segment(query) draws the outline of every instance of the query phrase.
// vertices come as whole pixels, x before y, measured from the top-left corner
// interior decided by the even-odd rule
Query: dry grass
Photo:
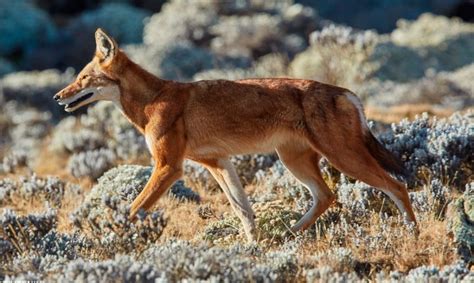
[[[178,238],[195,242],[202,240],[197,236],[202,234],[205,228],[209,223],[222,218],[225,213],[232,213],[232,209],[226,197],[223,192],[210,190],[201,185],[189,185],[200,195],[201,199],[200,203],[188,202],[183,203],[171,197],[167,196],[162,197],[155,206],[154,209],[164,209],[167,220],[167,226],[161,238],[164,241],[174,238]],[[198,212],[199,208],[204,206],[212,211],[212,215],[208,219],[203,219]],[[255,188],[254,186],[248,186],[245,191],[250,195]]]
[[[452,240],[448,235],[446,220],[440,220],[436,215],[430,215],[419,219],[419,236],[404,225],[400,218],[394,217],[383,220],[378,213],[374,212],[371,216],[362,226],[365,235],[375,238],[381,235],[387,239],[380,246],[373,248],[363,245],[357,245],[354,240],[359,237],[355,231],[349,231],[346,240],[342,243],[324,230],[317,231],[313,230],[311,235],[304,236],[302,244],[297,251],[303,265],[315,267],[322,266],[330,266],[336,271],[350,271],[349,267],[330,257],[321,257],[317,260],[317,255],[325,254],[338,247],[343,247],[351,250],[356,261],[355,269],[360,271],[362,276],[371,278],[379,271],[384,270],[388,272],[395,270],[405,272],[422,265],[444,266],[453,263],[457,258]],[[205,226],[217,220],[216,218],[204,219],[200,218],[197,212],[199,206],[208,205],[218,218],[224,214],[231,213],[231,209],[223,193],[214,193],[207,191],[203,188],[199,188],[198,191],[202,198],[201,204],[191,203],[180,203],[176,200],[166,197],[162,198],[156,207],[164,208],[168,219],[168,225],[161,239],[163,241],[173,238],[178,238],[197,242],[201,241],[199,236],[204,230]],[[277,250],[281,248],[282,241],[268,241],[268,239],[260,239],[259,245],[267,251]],[[220,246],[232,245],[246,240],[242,232],[238,237],[230,237],[230,241],[218,242]],[[247,191],[255,191],[263,188],[255,186],[249,186]],[[338,210],[334,208],[329,209],[333,212]]]
[[[397,270],[407,273],[410,269],[423,265],[429,265],[442,266],[452,264],[457,259],[452,241],[447,235],[446,220],[442,221],[433,216],[426,218],[419,219],[419,234],[418,238],[403,225],[398,219],[382,220],[378,213],[374,213],[362,226],[364,233],[373,237],[384,234],[386,241],[376,248],[355,244],[353,240],[358,237],[355,231],[350,231],[345,242],[341,243],[323,230],[303,237],[302,243],[297,252],[299,263],[299,278],[304,280],[303,267],[313,267],[330,266],[335,271],[343,272],[356,270],[360,276],[374,280],[377,272]],[[176,238],[190,241],[197,244],[203,241],[201,236],[207,225],[220,219],[225,215],[233,215],[231,208],[223,192],[214,192],[201,187],[195,187],[201,198],[201,203],[181,202],[169,196],[161,198],[154,209],[164,209],[167,220],[167,225],[159,241],[164,242]],[[72,198],[66,194],[63,202],[58,211],[58,230],[67,233],[72,231],[72,225],[68,215],[79,206],[84,199]],[[12,208],[20,214],[26,214],[44,210],[44,203],[35,199],[29,200],[15,198]],[[355,260],[354,265],[349,266],[330,256],[331,252],[337,247],[343,247],[352,251],[352,255]],[[259,245],[265,252],[276,251],[281,248],[282,242],[265,239],[260,239]],[[245,238],[242,231],[238,237],[234,237],[228,242],[219,243],[218,246],[226,246],[244,242]],[[211,209],[213,216],[206,219],[200,217],[197,210],[202,206],[207,206]],[[94,183],[89,180],[82,180],[78,182],[87,193]],[[264,189],[257,186],[247,186],[246,191],[250,194],[256,190]],[[387,234],[383,227],[387,222],[393,234]]]
[[[360,246],[352,246],[351,248],[360,259],[364,259],[369,262],[382,263],[394,269],[404,272],[421,265],[430,265],[443,266],[453,261],[454,257],[451,240],[447,236],[446,223],[430,217],[431,218],[419,220],[419,236],[417,237],[402,226],[394,224],[394,229],[400,229],[401,233],[388,238],[386,247],[380,247],[380,249],[368,250],[364,247]],[[375,236],[381,233],[380,228],[381,227],[380,218],[373,217],[369,223],[374,223],[368,228],[370,234]]]
[[[365,107],[365,112],[368,119],[374,120],[386,123],[397,123],[401,120],[405,118],[410,120],[414,120],[416,115],[419,115],[425,112],[432,116],[436,116],[439,118],[443,118],[448,117],[454,113],[454,112],[465,113],[472,111],[474,107],[468,108],[462,111],[452,109],[442,108],[436,107],[435,105],[425,104],[403,104],[395,106],[389,108],[379,107]]]
[[[396,224],[392,223],[392,229],[396,229],[398,233],[389,236],[386,241],[376,248],[371,248],[367,246],[354,244],[351,240],[359,237],[353,232],[349,233],[348,238],[344,246],[333,242],[328,234],[320,236],[313,240],[305,240],[299,251],[301,259],[304,265],[313,267],[330,266],[334,271],[345,272],[354,270],[364,277],[374,279],[375,274],[383,270],[389,273],[393,270],[405,272],[422,265],[429,265],[442,266],[450,264],[456,260],[456,256],[451,239],[447,237],[446,223],[432,218],[419,220],[419,230],[421,234],[417,237],[400,223]],[[374,214],[363,227],[364,232],[372,236],[378,236],[384,233],[381,229],[382,223],[381,218]],[[355,262],[348,264],[339,260],[332,254],[334,249],[339,247],[346,248],[351,251]]]

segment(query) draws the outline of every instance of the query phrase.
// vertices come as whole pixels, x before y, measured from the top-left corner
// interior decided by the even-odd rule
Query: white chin
[[[80,108],[89,104],[95,101],[95,100],[90,99],[92,100],[87,100],[82,102],[79,104],[75,105],[72,107],[71,107],[68,105],[66,105],[64,109],[65,111],[71,113],[69,112],[73,112]]]
[[[71,108],[65,107],[65,109],[64,110],[69,113],[73,112],[78,108]]]
[[[72,112],[83,106],[84,106],[96,100],[94,92],[88,92],[87,94],[80,96],[72,101],[67,103],[65,106],[65,111],[68,112]]]

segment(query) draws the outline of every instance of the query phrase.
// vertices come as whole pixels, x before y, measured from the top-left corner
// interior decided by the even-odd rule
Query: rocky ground
[[[309,194],[285,169],[275,155],[237,156],[233,160],[256,213],[259,237],[258,243],[246,244],[238,221],[220,190],[207,171],[192,162],[186,163],[184,179],[175,184],[150,213],[140,215],[138,222],[130,223],[127,217],[130,204],[150,176],[151,162],[144,140],[112,104],[98,103],[74,115],[67,115],[52,99],[53,94],[71,81],[78,71],[62,68],[39,71],[17,72],[29,58],[13,61],[9,55],[0,61],[0,102],[0,280],[94,281],[153,281],[157,280],[262,281],[429,281],[472,282],[474,278],[473,262],[474,232],[474,181],[473,177],[474,119],[473,105],[474,95],[474,25],[442,16],[423,14],[415,20],[401,20],[390,33],[381,34],[373,30],[358,30],[326,20],[312,7],[296,4],[242,7],[207,1],[170,1],[155,14],[145,9],[130,9],[121,4],[107,5],[79,16],[67,26],[84,42],[92,44],[95,25],[105,25],[111,13],[132,22],[121,26],[122,21],[106,27],[131,57],[150,71],[164,78],[188,81],[201,79],[287,76],[312,79],[344,86],[356,92],[364,103],[372,130],[384,145],[402,159],[412,176],[406,180],[419,225],[419,236],[401,218],[393,203],[371,187],[340,174],[325,161],[320,163],[325,180],[338,197],[337,202],[307,231],[295,235],[287,229],[312,205]],[[25,1],[9,7],[13,12],[21,8],[35,16],[29,19],[49,21]],[[73,66],[82,64],[83,54],[72,56],[63,51]],[[51,35],[56,27],[51,23]]]

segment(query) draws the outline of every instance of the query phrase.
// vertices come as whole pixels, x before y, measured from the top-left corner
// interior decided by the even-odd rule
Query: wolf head
[[[102,30],[98,28],[95,34],[96,46],[96,50],[95,55],[91,62],[84,67],[78,75],[75,81],[54,95],[54,99],[61,105],[65,105],[65,111],[72,112],[83,106],[99,100],[104,100],[120,102],[120,84],[118,75],[121,67],[120,61],[120,57],[125,55],[118,48],[116,41]]]

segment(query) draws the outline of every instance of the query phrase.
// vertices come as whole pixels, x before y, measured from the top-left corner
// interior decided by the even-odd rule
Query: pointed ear
[[[95,34],[96,44],[96,54],[101,58],[101,62],[109,62],[114,58],[117,53],[118,49],[117,44],[114,39],[106,34],[101,28],[97,29]]]

